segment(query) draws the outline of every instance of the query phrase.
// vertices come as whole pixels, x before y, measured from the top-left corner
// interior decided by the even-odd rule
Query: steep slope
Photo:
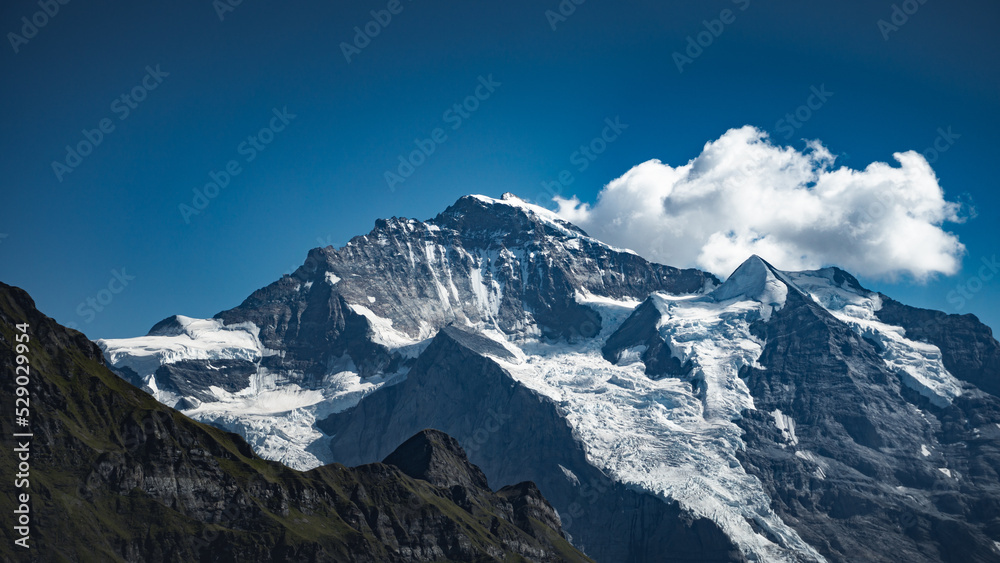
[[[656,561],[668,553],[670,561],[742,561],[737,548],[710,519],[690,517],[674,502],[667,503],[653,495],[622,486],[589,463],[585,452],[553,401],[534,392],[512,378],[495,360],[515,357],[497,342],[450,326],[439,332],[402,383],[377,390],[354,408],[321,421],[320,426],[335,435],[329,444],[335,457],[350,464],[365,463],[385,455],[414,429],[432,425],[454,435],[468,450],[472,461],[483,468],[492,483],[505,484],[531,479],[558,509],[576,545],[600,561]]]
[[[706,417],[732,418],[745,446],[732,450],[743,470],[760,481],[778,516],[830,561],[1000,561],[1000,482],[996,470],[1000,448],[1000,400],[951,375],[942,361],[942,349],[910,338],[912,332],[888,323],[900,306],[883,311],[883,297],[863,289],[851,275],[834,268],[810,272],[783,273],[753,256],[711,295],[686,301],[652,297],[662,315],[652,315],[650,306],[642,305],[605,346],[604,355],[612,360],[627,354],[630,344],[658,352],[642,355],[649,377],[676,377],[691,383],[704,401]],[[987,329],[960,318],[970,328],[961,342],[991,351],[995,345]],[[1000,374],[986,365],[978,370],[979,380],[996,381]],[[667,357],[687,370],[663,370]],[[759,303],[748,315],[740,312],[748,301]],[[706,332],[715,317],[723,322]]]
[[[16,335],[28,335],[26,356],[30,361],[30,428],[14,427],[12,417],[3,417],[0,428],[7,436],[30,429],[30,486],[17,492],[30,492],[30,549],[15,546],[15,526],[10,520],[16,507],[13,495],[4,495],[0,505],[6,523],[0,552],[5,560],[32,561],[403,561],[589,561],[563,539],[556,513],[533,485],[525,482],[492,494],[479,469],[469,464],[456,442],[437,431],[421,431],[382,463],[349,469],[338,464],[303,473],[258,458],[240,437],[191,421],[112,374],[104,367],[99,349],[79,333],[62,327],[37,311],[27,293],[0,283],[0,364],[7,373],[14,373]],[[412,471],[410,451],[417,447],[435,461],[432,471]],[[7,476],[17,473],[17,454],[4,447],[0,467]],[[13,402],[15,380],[11,375],[0,382],[6,400]]]

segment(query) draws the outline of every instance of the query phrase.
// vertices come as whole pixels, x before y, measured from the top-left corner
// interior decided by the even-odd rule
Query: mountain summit
[[[1000,554],[1000,440],[1000,345],[976,318],[919,310],[863,288],[853,276],[834,267],[804,272],[783,272],[754,255],[723,283],[706,273],[650,263],[630,251],[610,247],[542,208],[506,194],[502,199],[467,195],[429,221],[388,218],[341,248],[314,248],[303,266],[210,320],[169,320],[150,336],[98,342],[115,370],[191,417],[239,433],[263,456],[303,469],[333,462],[360,464],[386,459],[402,442],[431,427],[453,436],[493,486],[532,481],[555,508],[572,543],[599,561],[660,561],[666,555],[684,561],[996,561]],[[426,433],[407,446],[401,468],[452,485],[480,479],[451,457],[424,455],[434,436]]]
[[[790,285],[776,269],[757,255],[753,255],[737,268],[725,282],[711,293],[712,297],[719,302],[742,298],[748,298],[764,303],[766,314],[769,316],[772,309],[781,307],[785,302]]]

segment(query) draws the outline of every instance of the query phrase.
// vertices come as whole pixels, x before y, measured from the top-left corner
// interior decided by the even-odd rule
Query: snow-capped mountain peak
[[[989,465],[968,457],[993,455],[964,440],[989,440],[989,429],[1000,427],[1000,408],[949,369],[989,383],[1000,360],[1000,348],[987,329],[965,317],[940,315],[962,338],[910,321],[922,314],[864,288],[848,273],[835,268],[787,273],[752,255],[723,284],[707,273],[658,265],[598,241],[545,209],[506,193],[501,199],[466,195],[430,221],[388,218],[341,248],[313,249],[302,267],[207,321],[173,316],[140,338],[99,341],[110,364],[144,374],[149,390],[197,419],[243,434],[261,455],[304,469],[331,462],[367,463],[388,454],[401,437],[432,426],[456,436],[495,486],[529,479],[536,482],[564,518],[563,526],[599,560],[658,560],[666,552],[691,560],[761,561],[890,560],[871,556],[884,540],[900,558],[924,562],[940,538],[916,544],[894,519],[904,509],[926,530],[953,529],[940,522],[998,488]],[[859,506],[874,506],[862,524],[877,532],[879,542],[855,534]],[[986,545],[982,529],[964,526],[965,545]],[[953,496],[939,513],[928,486],[941,487]],[[959,484],[973,492],[958,498]]]
[[[509,192],[503,194],[499,199],[481,195],[464,196],[438,216],[427,222],[436,228],[451,229],[462,232],[465,237],[487,235],[483,240],[502,241],[509,249],[545,236],[577,247],[592,246],[610,251],[635,255],[635,251],[615,247],[589,236],[584,230],[560,217],[555,212],[524,200]]]
[[[506,192],[498,199],[483,195],[477,194],[470,195],[469,197],[490,205],[503,205],[518,209],[528,214],[533,215],[550,222],[560,224],[568,229],[583,233],[582,230],[561,218],[555,213],[548,209],[528,202],[510,192]]]
[[[751,299],[759,302],[763,305],[762,314],[765,320],[769,318],[772,311],[781,308],[784,304],[789,290],[794,288],[784,275],[757,255],[753,255],[741,264],[725,282],[711,293],[710,297],[719,303],[736,299]]]

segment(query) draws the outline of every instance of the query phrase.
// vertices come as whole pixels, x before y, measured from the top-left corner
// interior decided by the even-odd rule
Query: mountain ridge
[[[954,468],[949,495],[965,507],[995,496],[996,476],[952,444],[964,444],[992,460],[994,412],[998,345],[989,330],[973,318],[922,313],[865,288],[849,273],[836,267],[788,273],[752,256],[724,282],[706,273],[648,263],[640,257],[588,238],[585,232],[522,200],[466,196],[430,221],[390,218],[341,248],[313,249],[305,265],[216,317],[226,327],[247,326],[260,342],[215,350],[213,357],[167,362],[145,377],[206,394],[184,412],[244,435],[270,457],[305,466],[336,460],[369,461],[421,428],[436,427],[454,436],[493,483],[506,485],[531,478],[551,501],[575,541],[599,561],[650,561],[666,550],[690,561],[845,561],[880,558],[887,548],[932,562],[948,542],[947,535],[898,528],[903,508],[918,522],[958,527],[974,547],[965,555],[982,558],[999,539],[1000,519],[982,506],[945,519],[935,487]],[[128,341],[101,341],[102,349],[121,366],[164,356],[162,350]],[[212,378],[241,373],[240,352],[254,355],[250,385],[239,391],[206,387]],[[855,498],[871,511],[868,536],[840,522],[858,515],[828,498]],[[788,484],[819,481],[799,503]],[[808,373],[826,374],[820,384],[809,385]],[[846,409],[837,404],[838,393],[854,402]],[[840,436],[840,451],[822,436]],[[960,467],[975,467],[978,475],[966,478]],[[187,400],[172,390],[163,400]],[[555,465],[545,455],[559,451]]]

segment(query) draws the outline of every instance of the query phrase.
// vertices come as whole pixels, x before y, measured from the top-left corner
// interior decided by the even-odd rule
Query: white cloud
[[[572,199],[555,198],[561,216],[610,244],[627,247],[654,261],[680,267],[698,267],[724,277],[752,254],[759,255],[781,269],[797,270],[836,265],[861,276],[892,279],[906,273],[921,281],[935,274],[956,274],[965,249],[956,236],[942,229],[944,222],[961,222],[960,204],[946,201],[936,175],[923,156],[913,151],[893,154],[899,167],[876,161],[862,170],[834,166],[835,157],[817,141],[810,142],[804,151],[773,145],[764,131],[748,126],[728,131],[717,140],[707,143],[699,157],[678,168],[653,160],[640,164],[606,186],[594,206]]]

